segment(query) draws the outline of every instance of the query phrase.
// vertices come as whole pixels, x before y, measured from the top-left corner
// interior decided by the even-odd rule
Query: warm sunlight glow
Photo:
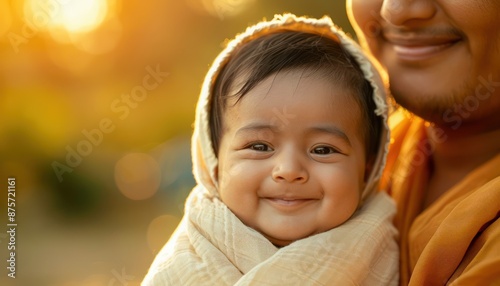
[[[188,3],[193,7],[194,6],[199,5],[200,1],[202,6],[204,6],[205,10],[212,15],[217,17],[221,20],[228,18],[234,17],[238,15],[254,4],[255,0],[190,0]]]
[[[51,0],[45,1],[31,0],[27,0],[26,5],[27,19],[36,30],[48,28],[61,28],[70,33],[82,33],[91,31],[97,28],[105,19],[108,12],[108,4],[107,0],[87,0],[83,1],[75,0]]]
[[[152,197],[158,190],[161,180],[161,175],[158,163],[150,155],[143,153],[130,153],[121,158],[115,165],[115,181],[118,188],[124,196],[132,200],[143,200]]]
[[[12,22],[11,12],[10,7],[8,2],[0,0],[0,36],[3,36],[10,29]]]
[[[104,0],[94,0],[78,1],[74,0],[67,3],[68,4],[61,5],[61,9],[60,13],[55,14],[53,20],[54,24],[62,26],[70,32],[84,32],[92,30],[99,26],[105,18],[107,11],[107,2]]]

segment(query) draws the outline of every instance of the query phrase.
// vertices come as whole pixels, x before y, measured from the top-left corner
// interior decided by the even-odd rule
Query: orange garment
[[[500,154],[491,159],[465,177],[427,208],[422,211],[429,174],[429,159],[432,153],[425,129],[425,123],[422,119],[404,114],[404,111],[396,111],[391,117],[389,123],[392,132],[391,145],[384,174],[381,183],[381,189],[388,191],[397,203],[398,212],[394,222],[400,232],[401,268],[400,285],[500,285],[500,201]],[[480,146],[470,146],[470,148],[480,148]]]

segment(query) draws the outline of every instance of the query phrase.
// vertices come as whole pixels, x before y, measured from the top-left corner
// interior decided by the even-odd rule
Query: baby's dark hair
[[[341,44],[333,39],[316,34],[304,32],[284,30],[272,33],[249,41],[236,49],[218,75],[213,86],[210,119],[211,138],[215,154],[217,157],[223,128],[223,117],[229,98],[235,97],[237,102],[258,84],[269,76],[279,72],[297,69],[302,69],[320,72],[334,83],[353,90],[354,99],[358,103],[363,118],[360,125],[366,127],[364,131],[367,161],[375,157],[378,149],[382,124],[382,119],[374,113],[376,107],[373,97],[373,89],[370,84],[365,78],[362,71],[353,56],[343,48]],[[243,77],[244,83],[238,91],[234,93],[236,82],[241,80]]]

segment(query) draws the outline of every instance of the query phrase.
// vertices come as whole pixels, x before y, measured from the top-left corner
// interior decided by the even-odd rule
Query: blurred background
[[[274,14],[287,12],[318,17],[327,14],[348,33],[353,34],[346,17],[344,1],[307,0],[152,0],[148,1],[92,0],[0,0],[0,187],[2,191],[0,197],[0,274],[0,285],[54,285],[58,286],[103,285],[139,285],[155,256],[170,236],[182,216],[184,200],[195,183],[191,175],[190,141],[196,101],[205,73],[228,39],[264,18],[271,19]],[[9,177],[16,177],[16,279],[8,278],[8,244],[7,185]]]

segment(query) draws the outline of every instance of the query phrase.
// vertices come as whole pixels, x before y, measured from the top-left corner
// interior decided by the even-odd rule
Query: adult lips
[[[384,31],[383,35],[386,41],[391,44],[396,55],[403,59],[412,60],[419,60],[433,55],[452,46],[462,39],[454,33],[446,33],[442,34],[430,33],[406,32],[389,31]]]

